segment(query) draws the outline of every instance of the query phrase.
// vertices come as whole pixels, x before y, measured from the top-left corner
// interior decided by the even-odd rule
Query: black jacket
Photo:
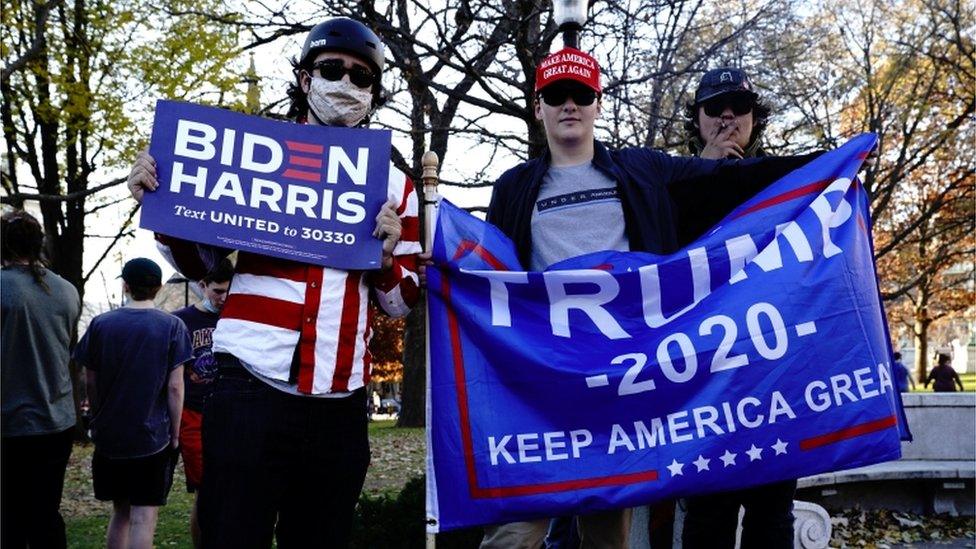
[[[595,140],[593,165],[616,182],[622,205],[625,229],[631,251],[641,251],[659,254],[668,254],[691,242],[713,226],[738,205],[784,175],[810,161],[821,153],[793,157],[716,160],[673,156],[646,148],[608,149]],[[549,166],[551,157],[548,150],[542,157],[525,162],[507,171],[495,182],[486,220],[500,228],[515,244],[523,266],[529,264],[531,253],[531,219],[543,178]]]

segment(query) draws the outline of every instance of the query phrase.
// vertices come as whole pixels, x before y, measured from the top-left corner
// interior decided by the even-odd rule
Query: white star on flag
[[[737,455],[736,453],[732,453],[727,449],[724,454],[720,458],[724,467],[728,467],[735,464],[735,459]]]
[[[753,444],[750,449],[745,452],[749,455],[750,461],[761,460],[762,448],[758,448]]]
[[[775,455],[785,454],[787,453],[786,448],[789,444],[777,438],[776,444],[772,445],[771,448],[775,450]]]
[[[705,458],[701,455],[699,455],[697,460],[693,462],[697,468],[697,472],[701,472],[705,470],[709,470],[708,463],[709,465],[710,459]]]
[[[676,476],[683,475],[682,469],[684,464],[676,461],[676,459],[673,459],[672,463],[666,467],[669,471],[672,477]]]

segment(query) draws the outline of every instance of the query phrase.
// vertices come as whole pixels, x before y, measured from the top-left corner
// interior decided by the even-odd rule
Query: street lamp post
[[[588,0],[553,0],[553,16],[554,20],[558,26],[559,31],[563,33],[563,38],[564,46],[578,49],[578,43],[579,31],[581,31],[586,20],[586,14],[588,6]]]

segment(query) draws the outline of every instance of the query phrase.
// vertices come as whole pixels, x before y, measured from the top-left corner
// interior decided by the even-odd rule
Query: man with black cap
[[[748,489],[687,498],[682,543],[687,549],[734,547],[740,506],[745,508],[741,541],[741,547],[788,548],[793,546],[793,497],[797,485],[796,480],[787,480]],[[685,126],[690,152],[703,158],[719,159],[765,156],[759,144],[771,110],[759,98],[746,74],[740,69],[725,67],[707,71],[701,79],[693,102],[687,105]]]
[[[537,67],[535,115],[545,128],[548,149],[541,157],[527,161],[505,172],[495,183],[487,218],[515,242],[523,267],[538,271],[569,257],[605,250],[640,251],[662,254],[677,251],[680,239],[700,235],[737,205],[788,172],[811,160],[812,156],[757,160],[706,160],[688,157],[675,157],[646,148],[610,150],[594,138],[594,123],[601,113],[601,91],[599,65],[593,57],[577,49],[566,48],[543,59]],[[629,531],[629,510],[610,510],[578,518],[582,547],[627,547]],[[488,527],[481,548],[537,548],[540,544],[549,521],[539,520]]]
[[[154,308],[153,300],[161,286],[161,269],[155,262],[144,257],[127,261],[122,270],[123,290],[128,299],[124,307],[96,316],[74,350],[74,360],[85,368],[88,397],[92,406],[91,432],[95,447],[92,463],[92,477],[96,500],[113,501],[113,510],[107,533],[107,547],[151,547],[158,515],[158,507],[166,504],[178,455],[180,419],[183,401],[183,364],[192,358],[190,339],[184,323],[176,317]]]
[[[709,70],[704,74],[695,93],[694,101],[686,106],[686,116],[685,129],[688,135],[688,146],[691,154],[709,159],[740,158],[764,156],[760,143],[771,109],[760,100],[746,74],[740,69],[728,67]]]
[[[354,513],[369,462],[365,387],[370,375],[371,301],[392,316],[404,316],[419,298],[415,255],[420,251],[417,195],[409,178],[391,164],[386,203],[376,217],[375,237],[383,241],[383,265],[381,270],[350,272],[239,251],[232,286],[211,339],[218,362],[218,374],[203,413],[203,481],[200,491],[200,525],[204,547],[270,547],[274,536],[279,547],[346,547]],[[308,34],[299,59],[293,62],[295,80],[288,92],[292,102],[288,115],[300,123],[346,127],[365,126],[373,109],[382,102],[381,74],[384,63],[384,45],[376,35],[360,22],[337,17],[314,26]],[[158,235],[158,241],[184,276],[199,280],[230,251]],[[135,200],[158,187],[153,159],[142,152],[130,172],[128,186]]]

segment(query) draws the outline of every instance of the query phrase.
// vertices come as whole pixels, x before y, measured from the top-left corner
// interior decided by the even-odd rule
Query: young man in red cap
[[[535,116],[545,127],[548,149],[541,157],[527,161],[507,171],[495,183],[487,218],[515,242],[523,266],[531,270],[542,270],[563,259],[603,250],[638,251],[666,254],[679,249],[679,235],[700,235],[737,205],[783,175],[812,159],[812,156],[773,159],[717,160],[672,156],[646,148],[610,150],[594,138],[594,125],[601,112],[601,91],[599,67],[595,59],[582,51],[566,48],[543,59],[536,72]],[[582,547],[628,547],[630,510],[612,510],[578,517]],[[481,548],[538,548],[544,538],[548,519],[488,527]]]

